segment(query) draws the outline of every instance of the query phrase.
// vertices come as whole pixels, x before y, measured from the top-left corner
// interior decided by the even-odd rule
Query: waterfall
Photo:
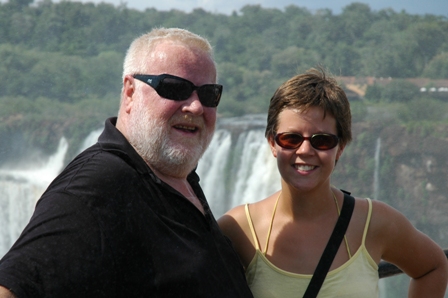
[[[380,158],[381,144],[381,139],[377,138],[375,147],[374,160],[374,165],[373,186],[373,199],[378,201],[379,195],[380,184],[379,181]],[[381,298],[387,298],[386,288],[386,284],[387,280],[385,279],[380,279],[379,283],[380,297]]]
[[[32,215],[37,200],[42,194],[48,185],[64,166],[64,160],[68,147],[66,139],[62,138],[59,143],[56,153],[47,159],[32,164],[31,161],[26,161],[27,166],[15,167],[11,167],[0,169],[0,227],[3,227],[0,231],[0,256],[3,256],[16,240]]]
[[[229,121],[221,124],[199,164],[197,171],[201,179],[201,185],[216,218],[219,217],[231,208],[244,203],[251,203],[262,199],[280,189],[280,176],[276,168],[276,162],[264,137],[264,121],[262,126],[257,118],[241,120],[245,125],[243,130],[239,123]]]
[[[374,163],[375,161],[374,168],[373,197],[374,200],[378,200],[379,196],[379,174],[380,160],[381,140],[380,138],[377,138],[376,142],[374,158]]]
[[[10,166],[0,169],[0,228],[0,258],[5,254],[19,236],[31,217],[36,203],[52,180],[58,175],[65,165],[64,162],[68,148],[68,144],[66,138],[61,138],[57,149],[55,153],[46,159],[33,163],[29,160],[21,163],[21,166]],[[91,145],[95,143],[102,129],[91,132],[80,146],[78,152],[82,151]],[[22,165],[27,163],[27,166]]]
[[[250,115],[236,118],[218,119],[216,131],[209,147],[199,162],[197,171],[201,179],[201,184],[214,214],[217,219],[230,208],[246,202],[254,202],[264,198],[280,189],[280,180],[275,161],[264,136],[264,131],[266,115]],[[64,167],[64,162],[68,147],[66,139],[62,138],[55,153],[46,159],[32,165],[16,167],[7,167],[0,169],[0,229],[0,257],[4,255],[19,236],[31,217],[36,203],[48,185]],[[92,131],[85,139],[78,150],[80,152],[95,143],[103,128]]]
[[[95,130],[90,133],[89,134],[85,139],[81,145],[78,150],[78,154],[85,150],[87,148],[96,143],[99,137],[103,130],[103,128],[102,128]]]

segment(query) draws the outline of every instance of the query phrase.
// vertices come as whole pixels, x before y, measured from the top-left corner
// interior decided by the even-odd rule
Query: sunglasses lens
[[[315,148],[319,150],[328,150],[334,148],[338,143],[338,139],[336,136],[328,134],[315,134],[317,135],[313,135],[310,141],[312,146]]]
[[[165,98],[177,101],[185,100],[189,98],[193,91],[192,85],[187,84],[189,83],[175,78],[164,78],[158,85],[156,90],[159,95]]]
[[[198,97],[202,105],[206,107],[217,107],[219,103],[223,88],[222,85],[216,84],[206,84],[199,87],[195,86],[192,82],[182,78],[167,74],[157,75],[145,75],[136,74],[133,77],[149,85],[155,89],[159,96],[168,99],[178,101],[187,100],[192,94],[194,90],[197,90]]]
[[[288,149],[295,149],[299,148],[305,139],[309,140],[313,148],[320,150],[329,150],[337,146],[339,140],[337,136],[329,134],[316,134],[306,138],[299,134],[295,133],[280,133],[275,136],[275,140],[277,144],[283,148]]]
[[[197,89],[198,95],[199,98],[202,104],[207,107],[216,107],[219,103],[221,95],[222,89],[223,88],[219,85],[215,85],[209,84],[211,85],[204,85],[200,87]]]
[[[161,96],[165,98],[177,101],[187,100],[195,89],[194,85],[186,81],[174,78],[164,78],[157,87],[157,93]],[[198,88],[197,89],[199,99],[202,104],[207,107],[216,107],[219,103],[222,91],[222,87],[220,85],[212,84],[207,84],[209,85],[204,85]]]
[[[298,134],[294,134],[290,133],[292,134],[278,134],[275,138],[276,141],[278,145],[286,149],[294,149],[299,147],[303,141],[304,139],[302,135]]]

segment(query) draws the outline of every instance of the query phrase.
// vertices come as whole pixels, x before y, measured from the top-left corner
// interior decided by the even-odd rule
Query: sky
[[[353,2],[359,2],[368,4],[373,11],[378,11],[383,9],[390,8],[397,12],[404,11],[409,14],[427,14],[440,15],[448,17],[448,0],[357,0],[316,0],[312,1],[308,0],[233,0],[161,0],[157,1],[139,0],[80,0],[83,2],[91,2],[98,3],[103,2],[110,3],[117,7],[120,4],[126,4],[127,7],[142,10],[149,8],[154,8],[159,11],[165,11],[173,9],[177,9],[189,13],[195,8],[201,8],[209,12],[216,13],[230,14],[234,11],[238,12],[242,7],[249,4],[252,5],[260,4],[263,8],[277,8],[282,10],[287,6],[292,4],[299,7],[306,8],[313,12],[318,9],[328,8],[335,14],[341,13],[342,9]],[[53,2],[64,1],[68,0],[54,0]]]

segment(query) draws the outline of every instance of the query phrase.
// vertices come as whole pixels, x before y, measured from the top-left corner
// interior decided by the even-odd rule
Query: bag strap
[[[324,281],[330,267],[339,248],[351,218],[355,203],[355,199],[346,192],[344,190],[344,200],[341,212],[337,222],[331,236],[323,253],[318,264],[309,284],[303,298],[312,298],[316,297]]]

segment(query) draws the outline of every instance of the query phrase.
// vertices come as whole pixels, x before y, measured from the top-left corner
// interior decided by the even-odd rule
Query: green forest
[[[218,117],[225,118],[253,114],[265,114],[271,97],[278,86],[292,76],[318,65],[323,66],[339,79],[350,100],[356,138],[346,150],[335,174],[335,184],[362,196],[371,196],[374,168],[378,168],[379,197],[413,219],[413,224],[447,248],[447,182],[446,151],[448,140],[448,89],[444,92],[420,92],[422,87],[430,90],[442,82],[448,88],[448,17],[432,15],[415,15],[388,9],[374,11],[366,4],[355,2],[345,6],[338,15],[327,9],[313,11],[293,5],[281,9],[270,9],[257,5],[247,5],[229,15],[208,12],[198,8],[189,13],[177,10],[163,11],[148,9],[141,11],[127,8],[125,4],[119,5],[43,0],[10,0],[0,5],[0,166],[32,160],[36,153],[44,155],[54,153],[62,136],[70,143],[66,159],[71,160],[78,146],[91,131],[102,127],[106,118],[117,114],[121,88],[122,63],[127,48],[132,40],[156,27],[178,27],[190,30],[209,39],[214,49],[220,83],[224,85],[224,92],[218,110]],[[408,278],[404,276],[399,281],[388,280],[388,297],[403,297]],[[376,78],[377,83],[361,85],[362,93],[354,93],[343,78],[350,77],[360,81],[366,78]],[[375,159],[375,140],[381,140],[381,165]],[[417,87],[415,80],[426,83]]]
[[[334,14],[328,8],[312,12],[305,8],[291,5],[282,10],[264,8],[259,5],[248,5],[230,15],[211,13],[198,8],[189,13],[177,10],[163,11],[148,9],[141,11],[127,8],[125,4],[118,6],[64,1],[57,3],[47,0],[36,2],[29,0],[11,0],[0,4],[0,135],[2,139],[0,163],[14,154],[25,153],[19,143],[52,151],[63,134],[73,142],[84,138],[91,129],[100,127],[106,117],[116,115],[120,96],[122,63],[127,47],[134,38],[156,27],[182,27],[208,38],[214,48],[220,83],[224,85],[224,94],[218,110],[220,118],[266,112],[270,97],[281,83],[293,75],[320,64],[337,76],[394,78],[391,84],[368,86],[364,96],[354,98],[352,104],[354,120],[363,119],[368,108],[373,107],[401,111],[399,121],[405,123],[411,121],[447,122],[447,97],[421,93],[407,78],[448,79],[448,19],[442,16],[428,15],[414,15],[387,9],[373,12],[367,4],[355,2],[343,8],[341,14]]]

